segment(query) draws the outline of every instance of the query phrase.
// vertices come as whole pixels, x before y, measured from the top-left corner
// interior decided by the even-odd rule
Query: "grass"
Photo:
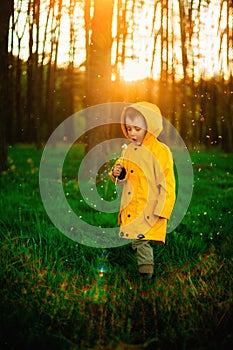
[[[21,145],[9,148],[9,170],[0,175],[0,204],[1,267],[0,272],[1,289],[0,318],[0,349],[14,349],[21,346],[25,349],[59,349],[63,350],[104,349],[108,350],[139,349],[231,349],[233,344],[232,324],[233,320],[233,298],[232,277],[233,273],[232,210],[233,186],[233,154],[224,154],[215,149],[211,151],[197,150],[191,152],[194,172],[194,190],[190,206],[184,218],[177,228],[167,236],[167,244],[163,246],[154,246],[156,275],[156,280],[147,285],[139,281],[136,271],[137,267],[130,245],[108,249],[108,261],[102,259],[103,250],[86,246],[71,240],[56,229],[48,217],[42,205],[38,184],[38,174],[41,152],[30,146]],[[84,219],[99,224],[115,225],[116,214],[108,214],[98,215],[94,209],[89,209],[81,197],[72,164],[79,164],[82,158],[82,150],[78,147],[68,155],[63,176],[63,187],[71,206],[77,210],[77,203]],[[99,183],[98,188],[100,195],[110,200],[116,198],[115,186],[104,177]],[[99,264],[108,264],[109,272],[100,273]]]

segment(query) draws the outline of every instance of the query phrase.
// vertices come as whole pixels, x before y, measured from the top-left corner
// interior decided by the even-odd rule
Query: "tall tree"
[[[15,103],[11,103],[14,107],[12,114],[12,118],[15,114],[16,118],[16,141],[20,142],[23,140],[23,132],[25,124],[23,117],[25,113],[23,106],[23,90],[22,86],[23,70],[23,63],[20,57],[21,55],[22,49],[21,45],[23,36],[24,36],[27,24],[26,17],[23,23],[21,16],[23,10],[19,7],[16,12],[16,8],[12,17],[12,31],[14,31],[16,38],[16,45],[14,43],[14,35],[11,35],[12,39],[11,51],[9,57],[13,63],[16,60],[15,64],[11,63],[12,67],[15,68],[10,71],[14,70],[15,78],[14,80],[12,76],[10,81],[11,87],[11,93],[15,98]],[[15,46],[17,47],[17,55],[15,59],[13,57],[13,53]]]
[[[166,0],[162,0],[160,4],[161,4],[160,25],[160,35],[161,39],[160,44],[160,70],[159,91],[159,103],[161,109],[164,110],[167,103],[166,98],[167,94],[166,93],[167,89],[168,77],[168,27],[168,1]]]
[[[31,142],[36,141],[34,142],[38,143],[38,129],[36,124],[37,120],[35,104],[36,96],[36,92],[34,86],[34,84],[37,88],[37,75],[38,67],[38,63],[39,27],[39,14],[40,0],[34,0],[36,1],[29,0],[28,5],[28,13],[29,35],[29,56],[27,62],[27,112],[26,133],[27,141]],[[36,40],[34,40],[34,36],[36,36]]]
[[[112,36],[112,24],[113,6],[114,0],[94,0],[94,13],[93,18],[90,18],[90,9],[89,1],[87,1],[86,12],[86,20],[90,20],[88,24],[86,21],[87,30],[86,31],[88,38],[86,50],[87,50],[87,60],[86,64],[87,80],[87,104],[88,106],[103,102],[108,102],[111,96],[110,92],[111,74],[111,58]]]
[[[114,0],[94,0],[94,8],[91,8],[90,1],[87,0],[85,4],[85,14],[86,38],[86,52],[87,56],[86,65],[86,107],[108,102],[111,100],[111,75],[112,71],[111,66],[112,30],[112,26],[113,6]],[[92,148],[96,144],[100,142],[100,133],[103,139],[106,137],[109,131],[107,127],[106,129],[103,133],[103,128],[101,133],[97,132],[90,133],[87,139],[87,150]],[[94,10],[93,17],[91,15],[92,10]],[[91,120],[88,115],[88,120]]]
[[[13,0],[2,0],[0,3],[0,21],[1,25],[0,36],[0,63],[1,61],[0,68],[0,170],[7,170],[7,158],[6,135],[6,128],[8,112],[8,105],[7,101],[8,95],[8,41],[9,23],[10,17],[13,12]]]
[[[224,72],[221,73],[222,78],[222,82],[221,87],[224,92],[224,105],[222,109],[224,115],[221,115],[222,133],[223,142],[222,143],[223,150],[226,152],[232,152],[233,148],[233,135],[232,100],[233,77],[232,72],[232,62],[233,40],[232,22],[233,16],[233,5],[232,1],[228,1],[222,0],[220,8],[219,27],[220,37],[219,60],[221,59],[221,56],[223,49],[224,36],[226,40],[226,50],[227,68],[230,76],[227,82],[224,78]],[[226,26],[220,31],[220,26],[221,20],[225,17],[226,22]],[[226,5],[226,11],[227,12],[223,13],[224,5]]]
[[[180,115],[180,132],[182,137],[186,140],[187,140],[187,131],[188,127],[186,111],[187,88],[187,68],[188,64],[187,47],[186,36],[187,22],[186,9],[183,1],[179,0],[180,25],[181,40],[181,44],[182,66],[183,73],[182,88],[182,93],[183,101],[181,101],[181,105],[180,106],[181,110]]]
[[[55,95],[56,89],[57,69],[58,49],[60,36],[61,26],[61,20],[63,4],[63,0],[59,0],[56,2],[50,0],[50,4],[52,19],[50,28],[51,34],[51,40],[50,47],[49,60],[47,68],[46,89],[46,106],[48,121],[48,127],[49,135],[54,131],[55,125]]]

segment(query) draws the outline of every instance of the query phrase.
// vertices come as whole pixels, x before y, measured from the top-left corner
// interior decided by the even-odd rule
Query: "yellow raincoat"
[[[116,161],[116,164],[121,164],[127,172],[123,180],[116,179],[118,183],[123,185],[121,204],[119,215],[120,237],[127,239],[133,239],[154,240],[160,243],[165,243],[167,221],[170,217],[175,203],[175,182],[172,156],[168,147],[157,139],[158,136],[162,130],[162,118],[160,110],[156,105],[146,102],[140,102],[130,106],[139,111],[145,118],[147,125],[147,132],[144,138],[143,143],[139,146],[132,142],[122,151],[121,158]],[[124,122],[125,112],[126,108],[122,113],[121,118],[121,125],[124,135],[128,138]],[[116,180],[111,171],[110,175],[112,180]]]

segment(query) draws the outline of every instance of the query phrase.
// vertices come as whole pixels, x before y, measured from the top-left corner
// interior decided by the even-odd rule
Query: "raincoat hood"
[[[144,140],[147,140],[152,135],[157,138],[161,132],[163,128],[163,124],[162,115],[160,109],[154,104],[147,102],[139,102],[125,107],[121,115],[121,127],[124,134],[126,138],[129,138],[125,127],[125,115],[128,108],[133,108],[139,112],[143,115],[146,121],[147,127],[147,133]]]

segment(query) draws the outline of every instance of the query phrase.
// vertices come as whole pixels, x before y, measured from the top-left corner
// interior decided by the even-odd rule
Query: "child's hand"
[[[114,177],[117,177],[121,174],[123,167],[121,164],[117,164],[115,165],[114,165],[112,169],[112,173]]]

